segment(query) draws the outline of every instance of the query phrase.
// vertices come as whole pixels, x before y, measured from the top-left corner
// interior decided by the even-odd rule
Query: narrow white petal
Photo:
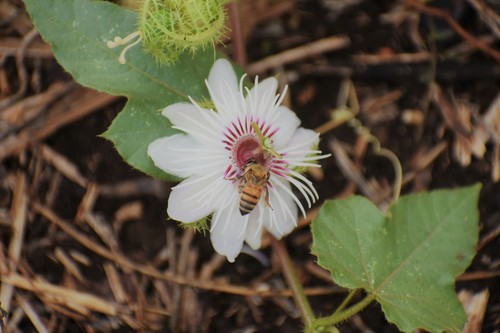
[[[291,155],[300,155],[298,156],[305,155],[316,154],[320,154],[321,152],[320,150],[316,150],[306,149],[301,150],[295,149],[291,149],[291,152],[289,152],[288,146],[286,150],[285,148],[282,152],[283,153],[287,152],[287,157]],[[304,144],[304,146],[307,146],[307,144]]]
[[[316,161],[322,159],[327,158],[331,156],[331,154],[318,155],[318,152],[314,151],[313,151],[309,153],[315,155],[306,157],[299,158],[295,158],[291,159],[288,154],[287,157],[287,162],[290,161],[295,161],[295,160],[300,162],[301,161]],[[308,153],[306,152],[305,152],[303,153]]]
[[[275,101],[276,92],[278,85],[276,78],[271,77],[259,83],[256,78],[254,87],[250,89],[246,98],[247,106],[251,114],[258,117],[263,118],[265,114],[273,109]]]
[[[242,108],[236,95],[230,94],[223,95],[221,100],[213,100],[218,112],[226,125],[236,120],[239,116],[244,117]]]
[[[229,61],[225,59],[219,59],[215,61],[212,67],[207,81],[210,88],[210,93],[213,101],[216,102],[216,101],[223,102],[226,96],[236,96],[239,94],[238,89],[238,83],[235,71]]]
[[[170,174],[183,178],[190,176],[196,173],[205,173],[211,170],[223,167],[222,159],[224,151],[220,150],[200,150],[200,144],[188,135],[182,134],[177,134],[171,136],[157,139],[148,146],[148,154],[152,159],[154,163],[157,167]]]
[[[289,182],[287,180],[286,185],[282,183],[278,176],[271,175],[271,179],[270,180],[273,185],[282,190],[290,197],[292,198],[295,203],[296,203],[304,217],[306,216],[305,210],[299,199],[298,200],[297,196],[291,191]]]
[[[238,206],[240,201],[233,197],[232,202],[223,209],[215,211],[212,217],[212,222],[214,225],[211,231],[211,239],[214,249],[220,254],[226,256],[229,262],[234,262],[235,258],[240,252],[245,238],[249,215],[241,216]]]
[[[273,208],[273,211],[268,207],[262,207],[261,204],[259,208],[264,210],[263,218],[262,220],[265,225],[265,228],[274,236],[279,239],[293,230],[297,223],[298,211],[297,206],[294,202],[294,198],[289,195],[291,192],[289,183],[278,181],[282,186],[276,186],[270,190],[270,202]],[[277,184],[276,180],[273,184]],[[284,190],[288,188],[288,191]]]
[[[261,244],[263,228],[263,223],[260,223],[257,218],[253,215],[249,217],[249,219],[245,236],[245,241],[252,249],[256,250],[260,248]]]
[[[287,180],[297,188],[301,193],[306,200],[307,202],[308,208],[311,208],[312,203],[311,202],[310,197],[313,197],[313,193],[305,186],[301,183],[295,179],[291,177],[288,177]]]
[[[162,111],[162,115],[168,118],[172,123],[173,127],[181,130],[191,135],[201,143],[210,143],[218,144],[220,141],[223,125],[218,125],[217,113],[210,110],[203,109],[190,103],[176,103],[167,107]],[[206,118],[212,118],[211,121],[207,121]]]
[[[213,197],[212,199],[214,210],[217,212],[221,212],[227,208],[228,206],[233,205],[234,201],[239,200],[239,194],[237,189],[235,185],[230,183],[228,180],[223,186],[224,189],[222,190],[221,194],[216,197]],[[212,232],[216,227],[220,220],[216,218],[212,218],[210,232]]]
[[[318,198],[319,200],[319,195],[316,190],[312,182],[306,178],[306,177],[299,173],[292,170],[290,170],[288,174],[295,178],[296,178],[301,181],[306,190],[308,188],[311,190],[307,192],[310,194],[311,198],[314,203]]]
[[[189,98],[191,102],[200,112],[203,117],[204,120],[207,121],[218,133],[223,127],[224,129],[225,125],[223,121],[214,110],[210,109],[210,110],[202,108],[196,101],[190,97]]]
[[[218,179],[213,177],[205,177],[203,180],[201,176],[193,176],[181,182],[179,186],[173,187],[169,197],[167,212],[170,217],[175,220],[187,223],[195,222],[199,220],[213,212],[214,208],[210,203],[207,195],[202,196],[198,196],[199,191],[203,189],[210,188],[212,193],[215,195],[220,195],[221,190],[217,183]],[[195,180],[199,178],[199,182]]]
[[[225,209],[228,205],[232,204],[233,201],[238,200],[239,196],[238,189],[237,185],[228,180],[224,179],[224,182],[220,185],[221,191],[216,195],[210,195],[210,205],[216,210],[221,210]],[[217,221],[212,220],[211,226],[211,230],[216,226]]]
[[[280,150],[279,151],[280,154],[285,154],[293,156],[296,159],[304,158],[308,155],[314,153],[313,149],[318,144],[319,140],[319,134],[313,131],[314,130],[305,129],[301,127],[296,130],[293,135],[287,143],[287,146]]]
[[[300,125],[300,121],[296,114],[288,108],[283,106],[279,106],[275,111],[273,117],[275,118],[272,123],[280,128],[272,138],[274,144],[274,148],[278,151],[288,146],[289,142],[294,135],[297,130],[298,126]]]

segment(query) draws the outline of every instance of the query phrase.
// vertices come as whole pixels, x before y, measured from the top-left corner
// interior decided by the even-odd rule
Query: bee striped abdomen
[[[262,165],[257,163],[253,160],[249,160],[246,164],[242,175],[236,179],[240,179],[239,186],[239,192],[240,196],[239,207],[240,214],[244,216],[252,212],[260,200],[263,191],[266,191],[266,201],[269,205],[267,186],[267,184],[270,175],[268,170]]]
[[[242,216],[249,214],[255,208],[259,201],[262,193],[262,188],[259,188],[247,186],[247,187],[242,188],[240,195],[239,209]]]

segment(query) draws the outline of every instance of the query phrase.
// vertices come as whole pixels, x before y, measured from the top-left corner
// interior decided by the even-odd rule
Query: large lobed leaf
[[[312,252],[318,256],[318,263],[331,272],[333,280],[340,285],[349,288],[362,288],[373,295],[381,305],[388,320],[396,324],[402,331],[407,332],[420,328],[433,332],[461,332],[465,322],[465,314],[454,290],[455,278],[467,268],[473,258],[478,237],[478,213],[477,204],[480,186],[476,185],[468,188],[453,190],[442,190],[405,196],[391,206],[385,216],[372,203],[363,197],[355,196],[345,200],[337,200],[326,202],[321,209],[317,218],[312,222],[313,242]]]
[[[83,0],[24,0],[26,7],[36,27],[44,39],[51,44],[55,56],[62,65],[80,84],[115,95],[126,96],[129,100],[124,109],[114,121],[104,136],[113,142],[116,148],[125,160],[134,167],[157,178],[168,179],[176,179],[156,168],[147,154],[147,145],[155,139],[176,133],[169,121],[160,114],[159,110],[170,104],[181,101],[188,101],[188,95],[199,101],[209,97],[204,81],[215,58],[213,50],[197,53],[196,58],[188,54],[181,56],[180,61],[170,66],[161,66],[138,45],[126,54],[126,64],[122,65],[117,60],[122,48],[110,49],[105,44],[117,36],[124,37],[136,30],[137,14],[131,11],[108,2]]]

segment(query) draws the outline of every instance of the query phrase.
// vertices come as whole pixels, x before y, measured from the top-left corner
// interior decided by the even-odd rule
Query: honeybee
[[[245,165],[243,169],[243,175],[238,178],[240,178],[239,191],[240,195],[239,210],[242,216],[244,216],[252,212],[258,203],[261,197],[263,192],[265,192],[265,199],[268,206],[272,208],[269,202],[269,193],[267,187],[267,181],[269,180],[270,174],[266,168],[254,160],[250,159]]]

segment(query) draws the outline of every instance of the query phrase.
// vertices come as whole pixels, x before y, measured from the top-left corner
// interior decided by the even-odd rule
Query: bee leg
[[[243,173],[243,175],[230,178],[226,178],[224,175],[224,178],[225,180],[234,181],[240,180],[244,175]]]
[[[241,175],[229,178],[225,178],[227,177],[225,175],[224,178],[226,180],[234,181],[242,179],[248,172],[248,170],[244,172]]]
[[[269,192],[266,188],[265,200],[267,205],[268,206],[272,209],[270,210],[273,210],[273,208],[271,204],[270,203],[269,196]]]

